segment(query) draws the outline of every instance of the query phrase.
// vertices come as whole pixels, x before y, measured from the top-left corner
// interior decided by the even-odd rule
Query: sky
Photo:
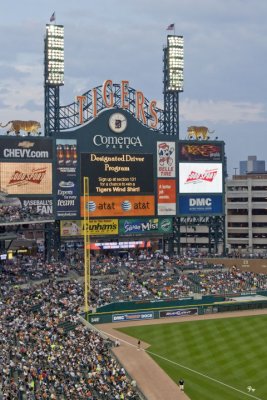
[[[225,142],[228,176],[235,174],[241,160],[247,160],[249,155],[256,155],[259,160],[267,160],[266,138],[267,132],[267,0],[97,0],[77,0],[72,2],[65,0],[15,0],[1,2],[0,27],[0,123],[5,124],[12,119],[39,120],[43,127],[44,115],[43,61],[45,26],[55,10],[56,24],[65,25],[65,83],[60,92],[60,105],[72,104],[76,96],[102,84],[106,79],[112,79],[115,84],[126,78],[132,88],[142,91],[148,100],[156,99],[159,107],[163,108],[163,48],[167,43],[167,35],[174,33],[166,30],[169,24],[175,23],[175,34],[184,36],[184,92],[180,94],[180,139],[185,139],[188,125],[204,125],[215,131],[214,135]],[[0,128],[0,133],[5,133],[5,129]]]

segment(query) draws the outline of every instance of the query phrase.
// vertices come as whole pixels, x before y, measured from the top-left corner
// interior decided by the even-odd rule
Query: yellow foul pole
[[[86,314],[86,319],[89,309],[90,283],[90,242],[89,219],[89,210],[87,206],[89,203],[89,178],[85,176],[83,180],[84,192],[83,198],[84,206],[84,220],[83,218],[84,226],[83,234],[84,238],[84,310]]]

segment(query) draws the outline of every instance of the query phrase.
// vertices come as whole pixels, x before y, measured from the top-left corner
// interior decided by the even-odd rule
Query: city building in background
[[[240,164],[240,175],[245,175],[249,173],[265,173],[265,161],[263,160],[257,160],[257,157],[255,156],[248,156],[248,160],[244,161],[240,161],[239,166]]]
[[[226,246],[229,253],[237,256],[246,255],[248,256],[267,255],[267,174],[248,173],[243,175],[236,175],[230,180],[226,181],[226,205],[225,209],[226,215]],[[250,161],[256,161],[254,159]]]

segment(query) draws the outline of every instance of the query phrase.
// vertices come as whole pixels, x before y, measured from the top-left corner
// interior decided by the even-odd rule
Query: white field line
[[[249,393],[245,392],[225,383],[218,380],[202,373],[193,369],[192,369],[174,361],[168,359],[162,356],[145,349],[140,349],[140,350],[157,357],[163,360],[180,367],[194,373],[212,381],[216,383],[226,387],[232,390],[240,393],[246,395],[246,396],[256,400],[264,400]],[[94,328],[101,334],[103,334],[111,337],[130,346],[137,348],[137,346],[125,340],[115,336],[109,333],[99,330],[95,327]]]

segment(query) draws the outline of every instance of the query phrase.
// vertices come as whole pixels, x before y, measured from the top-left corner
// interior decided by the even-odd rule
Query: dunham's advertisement
[[[175,161],[175,142],[157,142],[157,177],[161,178],[167,177],[167,178],[176,176]]]
[[[0,186],[1,190],[8,194],[52,194],[52,163],[0,163]]]
[[[61,237],[70,237],[82,236],[86,232],[91,235],[112,235],[110,234],[117,235],[118,233],[118,219],[99,219],[97,220],[91,220],[85,223],[83,220],[76,220],[60,221],[60,233]]]
[[[79,201],[77,181],[77,143],[76,139],[57,139],[56,142],[57,166],[56,183],[56,212],[58,218],[79,217]]]
[[[223,189],[222,164],[216,163],[179,163],[179,193],[222,193]]]

